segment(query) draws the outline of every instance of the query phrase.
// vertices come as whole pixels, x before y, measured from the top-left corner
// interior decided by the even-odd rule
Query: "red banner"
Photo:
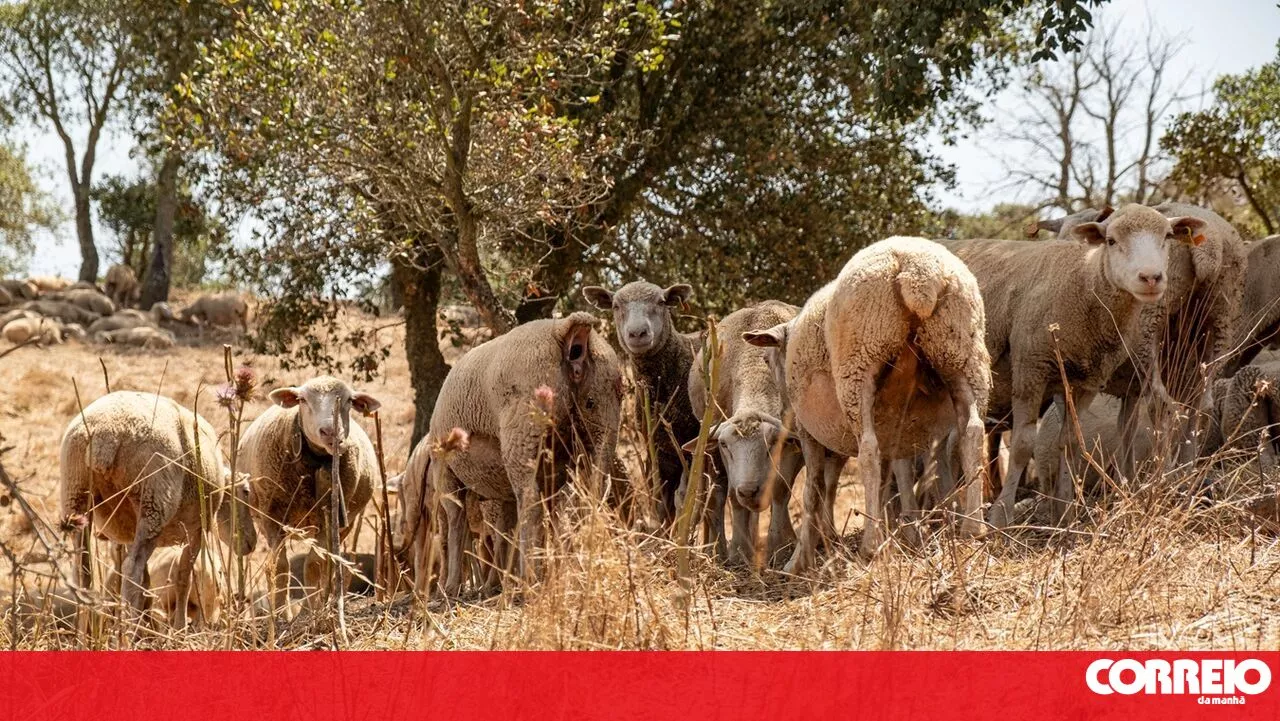
[[[611,719],[643,721],[658,719],[852,719],[933,718],[942,720],[1095,719],[1280,718],[1280,692],[1270,678],[1280,662],[1280,653],[968,652],[622,652],[618,653],[464,652],[299,652],[177,653],[0,652],[0,719],[174,720],[179,719],[374,719],[389,721],[427,717],[483,721]]]

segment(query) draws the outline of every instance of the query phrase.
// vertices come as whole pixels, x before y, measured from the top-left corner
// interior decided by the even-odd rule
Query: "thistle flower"
[[[253,368],[247,365],[243,365],[235,370],[233,383],[236,396],[241,402],[246,403],[255,399],[257,391],[258,385],[256,373]]]
[[[239,400],[236,388],[232,383],[225,383],[216,387],[213,391],[216,402],[221,406],[228,409],[234,409],[237,405]]]
[[[432,456],[443,459],[447,458],[455,453],[465,451],[469,446],[469,432],[459,427],[455,427],[450,430],[448,435],[442,440],[435,442],[432,448]]]

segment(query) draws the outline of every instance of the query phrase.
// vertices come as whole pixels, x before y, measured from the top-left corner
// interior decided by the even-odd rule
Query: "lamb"
[[[63,435],[60,455],[62,515],[67,525],[83,527],[90,523],[112,542],[129,545],[122,567],[122,597],[128,606],[140,612],[143,608],[144,577],[148,560],[157,546],[184,545],[175,573],[176,626],[182,628],[188,623],[187,604],[195,559],[203,547],[202,518],[215,519],[223,542],[232,542],[232,528],[249,529],[241,535],[235,553],[248,554],[256,541],[245,500],[248,488],[232,482],[224,466],[216,432],[207,421],[168,398],[149,393],[118,391],[97,399],[72,419]],[[83,552],[83,534],[77,534],[77,552]]]
[[[140,286],[135,272],[130,266],[123,264],[115,264],[108,271],[105,278],[104,289],[107,296],[120,308],[127,308],[140,298]]]
[[[551,494],[570,478],[565,466],[579,466],[578,479],[594,479],[597,473],[606,476],[613,461],[619,427],[623,379],[616,353],[594,328],[598,320],[588,313],[578,311],[564,318],[537,320],[523,324],[463,355],[443,382],[430,423],[429,442],[454,447],[428,462],[427,477],[445,514],[445,595],[455,596],[461,587],[467,529],[464,496],[474,495],[477,500],[514,501],[517,512],[517,541],[521,574],[528,581],[536,576],[533,551],[541,542],[544,487]]]
[[[977,282],[964,264],[938,244],[920,238],[894,237],[872,244],[855,254],[832,282],[815,293],[792,321],[744,336],[750,343],[777,347],[785,356],[786,391],[800,428],[806,469],[823,468],[821,446],[843,456],[856,455],[866,494],[866,519],[860,549],[868,557],[880,546],[882,533],[881,458],[893,462],[905,512],[914,512],[914,491],[910,486],[909,463],[939,437],[956,429],[963,473],[961,534],[980,534],[984,415],[991,386],[990,360],[983,339],[987,328]],[[786,572],[805,570],[811,563],[827,511],[820,506],[834,496],[834,488],[822,487],[831,480],[824,472],[822,484],[807,480],[801,533]]]
[[[248,306],[244,299],[234,292],[217,295],[203,295],[194,302],[180,311],[178,315],[180,321],[192,324],[226,327],[238,325],[247,333],[247,324]]]
[[[42,299],[24,303],[20,309],[32,311],[49,318],[53,318],[66,323],[77,323],[86,327],[102,316],[101,314],[87,310],[76,305],[62,301]]]
[[[971,268],[979,283],[987,314],[986,345],[993,363],[992,374],[997,381],[991,397],[990,416],[1002,422],[1012,417],[1012,442],[1009,472],[996,502],[991,506],[989,521],[1000,529],[1009,524],[1020,481],[1034,453],[1036,424],[1047,402],[1065,393],[1055,352],[1060,353],[1078,413],[1084,411],[1123,360],[1127,349],[1137,347],[1143,335],[1139,317],[1145,305],[1158,302],[1165,292],[1169,247],[1178,236],[1201,229],[1205,222],[1195,217],[1167,218],[1152,208],[1130,203],[1101,222],[1080,223],[1071,230],[1074,237],[1086,242],[1052,241],[1040,243],[993,240],[940,241]],[[1055,511],[1060,518],[1065,513],[1070,475],[1060,471],[1054,485]],[[1069,434],[1061,434],[1059,448],[1065,448]]]
[[[674,519],[676,494],[683,471],[680,446],[696,438],[700,429],[700,420],[694,413],[690,403],[687,385],[695,351],[701,344],[699,333],[682,334],[675,331],[672,308],[686,304],[692,292],[690,285],[678,284],[665,289],[645,281],[634,281],[613,292],[599,286],[588,286],[583,289],[584,297],[599,309],[612,311],[618,340],[631,362],[637,382],[645,389],[657,430],[653,441],[657,454],[658,473],[660,484],[659,521],[665,525]],[[668,422],[675,439],[674,444],[664,427]],[[643,411],[638,409],[641,415],[637,425],[644,428]],[[719,494],[723,489],[712,489]]]
[[[1233,374],[1240,368],[1252,362],[1263,349],[1280,341],[1280,235],[1273,235],[1247,245],[1247,265],[1242,302],[1242,317],[1238,327],[1235,341],[1239,352],[1229,360],[1224,371],[1225,375]]]
[[[754,562],[759,513],[769,506],[771,511],[766,558],[770,559],[796,539],[788,511],[791,486],[802,462],[798,439],[787,440],[782,393],[767,360],[767,350],[748,343],[742,334],[786,323],[796,316],[800,308],[776,301],[767,301],[731,313],[716,325],[721,347],[719,381],[712,398],[717,409],[716,424],[710,431],[708,449],[718,449],[727,485],[713,480],[714,485],[726,485],[732,517],[733,539],[729,560],[749,565]],[[703,417],[707,396],[702,359],[704,351],[700,349],[692,362],[688,382],[690,401],[695,417]],[[715,511],[712,527],[723,535],[723,505]],[[696,439],[684,445],[691,452]]]
[[[154,350],[162,350],[172,348],[176,342],[176,337],[171,331],[145,326],[141,326],[110,331],[100,331],[93,336],[97,343],[125,345]]]
[[[219,554],[206,552],[199,554],[192,570],[191,587],[187,595],[185,612],[187,617],[206,627],[218,623],[221,617],[222,601],[219,581],[223,572]],[[148,564],[148,574],[150,581],[150,591],[153,597],[151,609],[159,614],[160,619],[173,625],[179,610],[179,591],[182,553],[177,548],[166,547],[155,550]]]
[[[239,457],[244,460],[250,486],[250,502],[258,517],[259,532],[266,540],[274,569],[272,599],[276,609],[284,607],[288,589],[288,563],[285,554],[285,527],[304,529],[318,540],[320,548],[328,548],[333,532],[342,539],[351,531],[353,521],[366,507],[379,472],[373,445],[360,425],[350,421],[351,410],[367,416],[380,408],[380,402],[368,393],[357,391],[339,379],[323,375],[295,387],[281,387],[268,394],[274,405],[257,417],[244,432],[239,443]],[[312,552],[305,572],[306,586],[325,589],[316,599],[317,604],[329,595],[329,561]],[[332,529],[330,519],[331,469],[334,455],[339,454],[340,528]]]
[[[48,300],[56,300],[74,305],[102,316],[108,316],[116,312],[117,308],[115,303],[106,295],[96,289],[76,288],[55,293],[51,293],[46,296]]]

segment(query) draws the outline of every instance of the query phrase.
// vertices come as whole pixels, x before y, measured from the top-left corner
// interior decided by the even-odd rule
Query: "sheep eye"
[[[1107,237],[1107,242],[1108,246],[1113,246],[1116,244],[1116,240],[1112,237]]]
[[[1174,238],[1174,234],[1172,231],[1166,234],[1166,240],[1171,240]]]

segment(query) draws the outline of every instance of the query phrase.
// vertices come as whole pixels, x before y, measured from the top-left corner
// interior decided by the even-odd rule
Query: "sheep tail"
[[[928,319],[934,312],[946,284],[946,280],[936,263],[925,264],[907,262],[896,277],[897,288],[905,307],[920,320]]]
[[[103,473],[109,470],[115,465],[115,461],[120,445],[120,440],[117,435],[109,433],[98,433],[90,437],[86,451],[86,465],[93,473]]]

